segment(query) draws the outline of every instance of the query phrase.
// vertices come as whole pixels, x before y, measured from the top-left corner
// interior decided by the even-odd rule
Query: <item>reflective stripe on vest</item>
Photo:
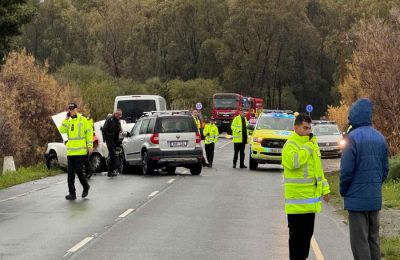
[[[311,156],[313,153],[313,152],[311,148],[305,145],[303,145],[302,148],[306,149],[309,153]]]
[[[285,178],[284,181],[286,183],[303,184],[308,183],[314,183],[314,181],[318,182],[322,180],[322,177],[319,177],[315,179],[311,178]],[[328,184],[327,181],[324,181],[323,184],[324,186],[324,183]]]
[[[87,147],[83,147],[73,148],[68,148],[67,146],[67,150],[72,151],[87,150]]]
[[[319,202],[321,202],[321,198],[320,197],[318,198],[301,199],[286,199],[285,202],[287,204],[311,204]]]

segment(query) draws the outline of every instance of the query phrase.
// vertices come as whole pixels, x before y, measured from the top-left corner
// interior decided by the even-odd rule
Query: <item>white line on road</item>
[[[319,260],[324,260],[324,258],[320,249],[316,240],[314,236],[312,236],[311,243],[312,248],[316,256],[316,259]]]
[[[173,178],[168,181],[169,184],[175,181],[175,179]]]
[[[127,210],[118,217],[120,218],[124,218],[125,217],[135,210],[136,209],[132,209],[132,208]]]
[[[92,236],[88,237],[87,237],[81,241],[73,247],[66,252],[70,253],[73,253],[77,251],[91,241],[94,237]]]
[[[216,148],[220,149],[231,143],[230,141],[228,142],[227,142],[223,145],[219,147]]]
[[[159,191],[155,191],[148,196],[151,197],[152,197],[159,193]]]
[[[4,202],[15,199],[19,196],[13,196],[15,197],[11,197],[6,199],[0,200],[0,202]]]

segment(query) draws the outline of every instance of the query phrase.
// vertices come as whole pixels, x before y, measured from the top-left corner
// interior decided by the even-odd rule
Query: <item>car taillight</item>
[[[200,143],[201,141],[201,137],[199,133],[197,131],[196,136],[196,143]]]
[[[159,144],[159,134],[157,133],[155,133],[151,135],[150,139],[151,143],[155,144]]]

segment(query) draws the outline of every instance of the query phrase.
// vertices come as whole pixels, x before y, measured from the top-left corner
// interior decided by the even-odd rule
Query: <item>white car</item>
[[[345,141],[336,123],[332,121],[313,120],[312,123],[312,131],[318,140],[318,144],[320,148],[321,154],[324,157],[329,157],[331,156],[340,157],[345,143]]]
[[[92,170],[92,172],[101,172],[105,168],[106,164],[106,159],[108,156],[108,150],[106,144],[103,140],[101,129],[105,121],[103,120],[95,123],[94,124],[95,135],[97,139],[96,141],[95,139],[93,152],[89,159],[89,163]],[[56,142],[48,143],[47,148],[45,154],[46,164],[49,169],[57,166],[62,168],[66,168],[68,164],[67,161],[67,150],[65,144],[67,140],[67,135],[59,133],[62,136],[63,142]],[[62,112],[58,114],[51,117],[58,129],[62,122],[66,116],[66,112]]]

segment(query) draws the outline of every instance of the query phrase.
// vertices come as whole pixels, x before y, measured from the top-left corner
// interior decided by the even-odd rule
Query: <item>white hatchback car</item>
[[[337,125],[336,122],[332,121],[312,120],[312,132],[316,137],[318,141],[319,149],[320,147],[321,156],[328,157],[340,157],[342,152],[343,147],[345,143],[342,134]]]

